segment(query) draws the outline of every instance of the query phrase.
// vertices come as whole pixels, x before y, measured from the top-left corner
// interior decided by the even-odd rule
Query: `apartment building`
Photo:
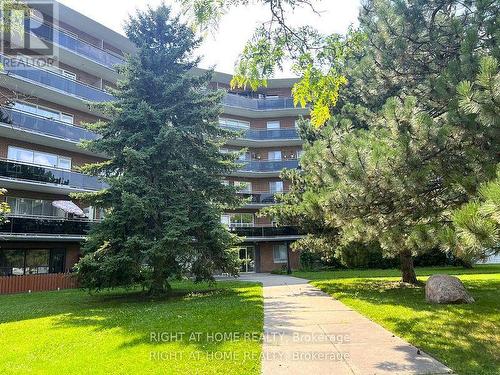
[[[31,38],[38,39],[55,51],[55,64],[41,63],[29,51],[4,48],[1,55],[3,70],[0,74],[0,96],[2,113],[0,120],[0,187],[7,189],[5,198],[12,210],[7,223],[0,225],[0,276],[44,275],[70,272],[80,257],[80,245],[92,224],[103,218],[104,211],[71,200],[69,193],[98,191],[106,186],[101,180],[78,173],[78,166],[105,159],[105,155],[95,155],[78,147],[79,141],[96,139],[97,135],[83,128],[82,124],[104,119],[89,107],[88,102],[101,102],[114,100],[108,89],[113,87],[119,76],[113,66],[121,63],[125,54],[134,52],[134,46],[128,39],[85,16],[54,1],[55,10],[52,15],[45,14],[46,9],[33,4]],[[288,182],[279,179],[282,168],[298,168],[302,144],[296,129],[296,121],[300,115],[307,115],[307,110],[295,108],[291,96],[292,79],[279,79],[270,81],[268,87],[257,92],[230,91],[230,75],[216,72],[213,83],[215,87],[228,90],[224,100],[224,113],[220,120],[221,126],[239,130],[239,137],[228,142],[223,151],[246,149],[240,170],[227,177],[226,183],[237,185],[241,194],[248,198],[246,205],[237,211],[226,213],[221,219],[233,231],[245,237],[245,242],[240,251],[243,272],[265,272],[298,265],[298,255],[289,251],[289,244],[299,237],[293,228],[277,228],[270,218],[261,218],[256,215],[261,208],[274,203],[274,194],[288,190]]]

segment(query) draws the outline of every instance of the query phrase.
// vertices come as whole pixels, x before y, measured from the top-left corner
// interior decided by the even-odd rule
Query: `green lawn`
[[[488,266],[466,270],[459,268],[422,268],[416,270],[420,280],[425,281],[428,275],[439,273],[457,275],[475,298],[477,303],[469,305],[432,305],[425,302],[424,287],[401,287],[398,281],[399,270],[356,270],[325,272],[296,272],[294,276],[311,279],[313,284],[396,334],[440,360],[459,374],[482,375],[500,374],[500,266]]]
[[[0,374],[28,373],[37,374],[142,374],[260,374],[261,337],[249,335],[254,333],[261,334],[263,327],[263,310],[262,287],[256,284],[235,282],[221,282],[211,287],[205,284],[194,284],[185,282],[173,284],[178,296],[169,300],[150,300],[133,291],[109,292],[93,295],[79,290],[0,296]],[[163,332],[162,338],[158,335],[152,337],[151,333]],[[178,342],[172,334],[178,334]]]

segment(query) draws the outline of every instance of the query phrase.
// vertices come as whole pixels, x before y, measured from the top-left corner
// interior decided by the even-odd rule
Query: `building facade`
[[[43,59],[27,47],[14,49],[15,42],[3,40],[2,59],[3,69],[0,73],[0,95],[2,115],[0,123],[0,187],[8,190],[4,197],[12,209],[7,223],[0,225],[0,276],[40,275],[71,272],[80,255],[80,246],[90,226],[105,215],[102,211],[70,200],[69,193],[98,191],[106,186],[102,181],[78,172],[78,167],[87,163],[105,160],[105,155],[95,155],[78,147],[79,141],[96,139],[97,135],[83,128],[82,124],[106,119],[89,107],[89,102],[101,102],[114,100],[108,89],[114,87],[118,76],[114,67],[122,62],[125,54],[134,52],[134,46],[128,39],[81,14],[56,2],[52,2],[54,11],[49,15],[45,14],[47,8],[34,4],[31,14],[30,38],[36,38],[51,48],[55,63],[38,63]],[[290,92],[294,80],[282,79],[270,81],[268,87],[257,92],[230,91],[228,74],[216,73],[212,85],[227,91],[223,104],[224,112],[220,119],[221,126],[240,130],[241,137],[229,141],[222,151],[248,149],[242,158],[242,168],[226,179],[226,183],[237,185],[241,194],[248,198],[248,203],[238,211],[226,213],[221,219],[233,231],[245,237],[245,242],[240,251],[243,272],[268,272],[278,269],[298,266],[298,255],[289,251],[289,243],[299,238],[294,228],[277,228],[270,218],[259,218],[256,214],[261,208],[274,203],[274,194],[288,190],[288,182],[279,179],[282,168],[298,168],[302,144],[296,129],[296,120],[308,112],[294,107]]]

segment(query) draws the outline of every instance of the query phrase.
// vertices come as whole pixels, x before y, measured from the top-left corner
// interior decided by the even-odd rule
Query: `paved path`
[[[264,289],[264,325],[263,366],[262,371],[264,375],[288,374],[293,375],[307,374],[312,375],[405,374],[450,374],[451,370],[423,352],[419,353],[416,348],[391,333],[318,289],[308,284],[307,280],[286,276],[277,276],[265,274],[243,275],[242,280],[262,282]]]

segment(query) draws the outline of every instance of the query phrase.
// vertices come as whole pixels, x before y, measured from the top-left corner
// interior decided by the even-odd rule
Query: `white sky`
[[[207,35],[203,45],[199,52],[203,56],[202,67],[213,67],[219,71],[229,73],[233,71],[234,64],[246,41],[250,38],[256,26],[269,19],[269,15],[265,8],[254,4],[244,7],[234,9],[225,16],[215,33]],[[360,4],[360,0],[317,0],[316,10],[321,11],[321,16],[315,15],[310,9],[297,9],[291,17],[292,23],[296,25],[312,25],[324,33],[345,32],[350,24],[356,24]],[[59,2],[70,7],[108,27],[123,34],[123,22],[138,9],[144,9],[147,5],[158,6],[163,0],[59,0]],[[290,72],[286,71],[276,76],[289,76]],[[164,0],[168,4],[175,4],[175,0]]]

